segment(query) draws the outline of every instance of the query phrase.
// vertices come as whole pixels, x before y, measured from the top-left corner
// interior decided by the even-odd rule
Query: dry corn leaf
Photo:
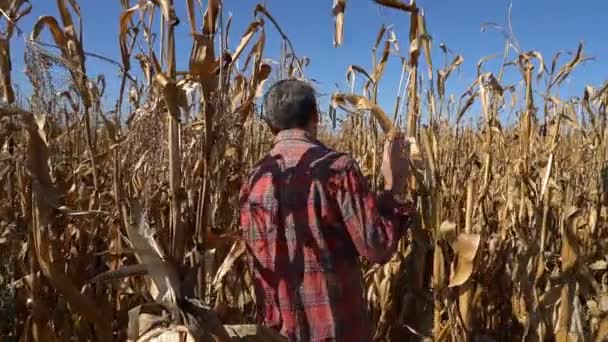
[[[537,76],[537,78],[541,78],[544,71],[545,73],[546,69],[544,62],[544,59],[541,53],[537,51],[531,51],[520,55],[520,64],[523,58],[527,63],[533,59],[537,59],[539,63],[539,68]]]
[[[291,68],[295,64],[300,75],[300,77],[304,77],[304,73],[301,60],[295,56],[295,53],[292,42],[284,32],[276,20],[268,11],[263,4],[258,4],[254,11],[254,17],[257,17],[259,13],[262,13],[273,25],[283,40],[291,51],[290,53],[292,57],[290,66]],[[293,77],[294,70],[288,72],[289,77]]]
[[[193,34],[193,45],[189,65],[191,74],[202,79],[206,79],[213,75],[219,64],[215,57],[213,37],[203,34]]]
[[[132,276],[141,276],[149,274],[147,268],[145,265],[137,264],[135,265],[131,265],[123,266],[117,270],[113,270],[102,273],[92,278],[87,282],[92,284],[110,281],[124,278]]]
[[[426,27],[426,23],[425,16],[419,13],[418,24],[418,31],[419,39],[421,42],[425,56],[426,61],[428,69],[428,75],[430,81],[433,77],[433,68],[431,52],[431,44],[432,38],[428,33]]]
[[[160,7],[162,15],[163,15],[165,22],[169,23],[173,23],[174,20],[176,20],[175,10],[173,4],[173,0],[153,0],[151,1],[159,7]]]
[[[257,84],[254,83],[256,89],[254,93],[256,98],[257,97],[263,97],[264,85],[268,79],[272,70],[271,66],[268,64],[261,64],[260,69],[257,73],[255,78],[255,82],[257,82]]]
[[[196,24],[196,20],[195,7],[194,0],[186,0],[186,5],[187,13],[190,25],[190,34],[192,34],[193,35],[197,33]]]
[[[9,39],[0,39],[0,86],[1,88],[3,101],[6,103],[13,103],[15,99],[14,92],[12,87],[11,76],[11,69],[12,69],[10,57],[9,43]]]
[[[136,256],[139,262],[144,265],[158,292],[156,295],[152,294],[156,301],[165,301],[171,303],[176,303],[176,300],[181,297],[180,283],[177,271],[166,259],[158,244],[155,240],[147,221],[144,211],[139,202],[134,200],[130,202],[131,216],[133,223],[127,226],[127,233],[129,241],[132,245]]]
[[[602,320],[599,325],[599,326],[595,335],[595,342],[605,342],[608,338],[608,316],[607,316],[602,319]]]
[[[105,338],[110,338],[112,330],[110,324],[96,308],[94,301],[80,293],[79,289],[73,284],[71,279],[64,272],[51,258],[51,249],[48,237],[48,232],[53,223],[53,209],[48,205],[49,197],[55,197],[56,190],[50,175],[49,156],[49,151],[44,130],[44,115],[37,118],[29,112],[19,111],[27,124],[28,140],[27,148],[28,152],[26,163],[28,171],[33,180],[32,197],[32,220],[34,249],[40,269],[57,291],[62,294],[73,310],[84,317],[87,321],[94,324],[99,330],[99,334]]]
[[[457,55],[448,67],[444,69],[438,71],[437,87],[440,98],[443,98],[445,95],[445,83],[453,71],[462,64],[464,60],[461,55]]]
[[[560,299],[561,294],[563,286],[562,285],[558,285],[551,288],[541,295],[539,299],[539,307],[542,308],[548,308],[557,304]]]
[[[378,63],[375,67],[374,71],[371,76],[372,79],[374,84],[377,84],[380,80],[384,72],[386,64],[387,63],[390,51],[390,43],[391,42],[387,41],[385,43],[383,52],[379,62]]]
[[[594,271],[603,271],[607,269],[608,269],[608,261],[604,260],[598,260],[589,265],[589,268]]]
[[[57,46],[59,46],[64,53],[67,53],[67,39],[65,34],[57,21],[54,17],[50,16],[42,16],[35,24],[31,36],[31,40],[36,40],[44,28],[48,28],[51,33],[54,40]]]
[[[553,154],[552,152],[549,156],[549,160],[547,161],[547,165],[545,171],[542,181],[541,186],[541,191],[540,195],[542,199],[543,198],[546,192],[548,186],[552,168],[553,164]]]
[[[257,30],[263,26],[263,22],[258,20],[251,23],[250,24],[246,31],[243,35],[236,49],[232,56],[231,66],[236,62],[245,48],[251,40],[253,36],[257,31]]]
[[[258,39],[247,56],[243,65],[242,69],[243,73],[248,67],[250,62],[253,60],[255,64],[259,64],[254,66],[253,71],[254,75],[252,77],[253,80],[255,77],[255,73],[259,70],[255,68],[257,67],[261,62],[266,40],[266,35],[264,31],[261,31]]]
[[[567,208],[564,214],[565,222],[562,233],[562,249],[561,253],[562,263],[562,270],[565,271],[573,268],[577,263],[580,252],[580,244],[576,235],[576,226],[580,212],[578,208],[572,206]]]
[[[334,18],[335,16],[335,21],[334,42],[333,40],[334,47],[338,47],[342,45],[343,41],[344,27],[344,13],[346,6],[346,0],[334,0],[332,11]]]
[[[400,10],[407,12],[413,12],[417,9],[415,5],[416,4],[407,4],[398,0],[373,0],[378,4],[387,7]]]
[[[224,278],[227,274],[232,268],[236,261],[244,254],[246,250],[246,246],[243,240],[237,240],[232,246],[229,252],[220,266],[216,274],[212,283],[212,286],[217,289],[222,283]]]
[[[14,19],[10,14],[16,13],[21,7],[24,3],[28,4],[31,11],[31,5],[29,1],[27,0],[1,0],[0,3],[0,9],[5,13],[1,14],[8,20],[14,21]]]
[[[455,241],[457,238],[457,227],[455,223],[453,222],[448,221],[444,221],[440,226],[439,230],[441,234],[441,235],[446,241],[451,242]]]
[[[456,255],[457,259],[456,265],[449,283],[449,287],[453,287],[463,285],[470,277],[473,271],[473,262],[477,254],[479,247],[481,238],[479,234],[465,233],[457,234],[457,227],[455,223],[448,221],[444,221],[440,227],[440,231],[443,238],[450,244]]]
[[[142,11],[153,3],[150,1],[146,1],[140,0],[133,6],[127,9],[121,13],[119,20],[119,43],[121,52],[122,62],[123,66],[127,71],[130,70],[130,56],[131,52],[127,44],[127,35],[129,31],[130,26],[130,21],[132,17],[137,11]]]
[[[65,28],[70,30],[74,30],[74,26],[73,22],[72,17],[67,7],[65,0],[57,0],[57,3],[60,14],[63,24]],[[79,7],[76,3],[75,1],[71,0],[69,2],[70,4],[80,18],[80,11]]]
[[[370,111],[379,123],[383,131],[388,134],[392,134],[394,130],[394,127],[391,121],[382,109],[377,105],[372,103],[367,99],[361,96],[355,95],[350,95],[339,93],[334,93],[332,97],[332,106],[337,107],[341,107],[346,108],[350,106],[353,106],[359,110],[370,110]]]
[[[355,65],[349,65],[348,70],[347,68],[346,78],[350,85],[351,91],[353,91],[355,83],[356,73],[359,73],[365,76],[369,82],[373,83],[374,82],[372,78],[367,72],[366,70],[359,66]]]
[[[208,6],[204,14],[204,19],[203,34],[208,35],[214,35],[216,30],[217,22],[217,18],[221,4],[221,0],[208,0]]]
[[[577,51],[572,60],[565,64],[558,72],[550,84],[550,88],[555,85],[558,85],[565,81],[577,65],[587,60],[584,56],[583,43],[581,42],[578,47]]]
[[[15,101],[15,97],[11,79],[11,70],[12,68],[10,52],[10,41],[17,23],[22,17],[30,13],[32,7],[29,1],[25,0],[14,0],[12,1],[7,1],[1,4],[2,14],[6,20],[6,26],[3,33],[3,37],[0,40],[0,90],[2,94],[3,101],[6,103],[11,104]],[[25,3],[27,6],[22,8]]]

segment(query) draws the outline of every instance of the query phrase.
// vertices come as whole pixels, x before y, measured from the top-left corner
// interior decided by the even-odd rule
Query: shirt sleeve
[[[377,196],[369,189],[367,182],[355,161],[350,159],[345,166],[336,195],[337,202],[346,228],[359,254],[370,262],[377,263],[387,262],[395,251],[398,243],[404,233],[410,217],[410,207],[396,200],[392,194],[384,191]]]

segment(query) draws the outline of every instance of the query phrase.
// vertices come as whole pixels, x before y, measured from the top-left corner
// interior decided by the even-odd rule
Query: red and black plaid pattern
[[[293,341],[370,341],[370,330],[358,257],[361,256],[372,262],[385,262],[393,254],[405,228],[408,210],[404,205],[397,203],[391,194],[382,194],[377,198],[370,190],[356,162],[346,155],[332,151],[302,130],[289,130],[278,133],[273,150],[255,166],[240,192],[241,223],[247,246],[249,262],[254,275],[258,316],[261,324],[275,329]]]

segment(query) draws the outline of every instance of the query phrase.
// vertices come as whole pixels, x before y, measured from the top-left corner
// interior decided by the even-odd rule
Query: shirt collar
[[[276,136],[274,140],[276,145],[277,143],[296,140],[303,141],[315,144],[320,144],[320,142],[311,135],[311,134],[304,130],[300,129],[290,129],[284,130],[279,132]]]

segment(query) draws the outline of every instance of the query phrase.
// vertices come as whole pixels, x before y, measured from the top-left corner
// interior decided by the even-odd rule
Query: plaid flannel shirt
[[[371,329],[367,312],[358,256],[377,263],[386,262],[394,252],[405,229],[409,208],[395,200],[391,194],[385,193],[377,197],[370,191],[356,162],[345,154],[334,152],[301,130],[288,130],[278,133],[273,150],[255,166],[240,193],[241,222],[250,267],[254,276],[258,319],[260,323],[278,331],[292,341],[371,341]]]

